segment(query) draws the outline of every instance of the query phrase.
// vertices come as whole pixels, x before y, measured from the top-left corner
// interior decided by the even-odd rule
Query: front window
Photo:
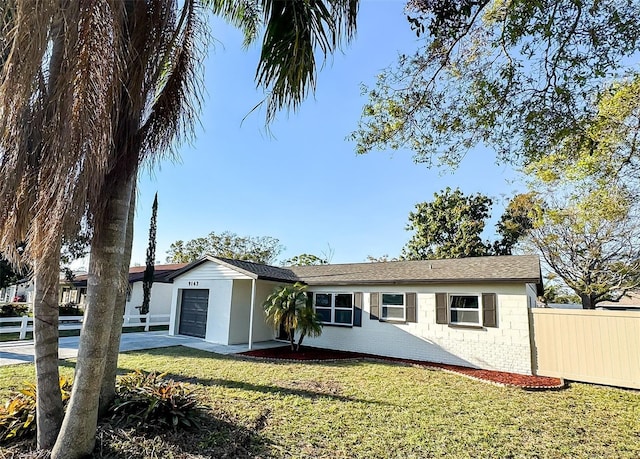
[[[320,317],[320,321],[326,324],[353,325],[353,294],[349,293],[315,293],[315,310]]]
[[[480,325],[480,300],[478,295],[449,295],[450,317],[450,322],[453,323],[459,324]]]
[[[399,294],[382,293],[382,320],[392,320],[402,321],[406,320],[405,309],[405,295],[401,293]]]

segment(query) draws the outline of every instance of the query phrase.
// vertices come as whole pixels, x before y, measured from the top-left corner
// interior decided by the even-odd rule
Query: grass
[[[205,457],[348,458],[419,458],[434,457],[547,458],[640,457],[640,392],[585,384],[572,384],[566,391],[528,392],[520,389],[499,387],[443,372],[383,362],[355,361],[324,363],[272,363],[228,357],[180,347],[123,353],[119,363],[123,372],[139,369],[169,372],[170,376],[194,384],[211,413],[207,429],[191,435],[146,435],[131,431],[101,431],[99,446],[113,457],[151,457],[151,451],[165,450],[166,457],[187,458]],[[24,381],[33,379],[33,365],[25,364],[0,368],[0,398],[4,399]],[[72,374],[73,364],[66,361],[62,373]],[[119,456],[116,451],[128,451]]]

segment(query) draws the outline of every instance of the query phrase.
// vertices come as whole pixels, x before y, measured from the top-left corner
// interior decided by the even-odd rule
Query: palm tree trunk
[[[295,330],[294,328],[290,328],[289,331],[289,337],[291,349],[293,351],[295,351]]]
[[[58,298],[60,247],[59,239],[47,248],[46,253],[35,263],[35,269],[34,328],[36,387],[36,405],[37,445],[38,449],[50,449],[54,445],[61,426],[64,413],[59,381],[58,354],[58,340],[59,336],[58,325]]]
[[[105,414],[115,398],[115,382],[117,371],[119,352],[123,321],[123,316],[125,311],[128,282],[129,268],[132,250],[132,246],[134,231],[134,223],[136,194],[135,179],[132,187],[126,234],[126,243],[123,261],[121,265],[120,279],[122,284],[116,295],[116,301],[108,347],[104,373],[100,393],[99,412],[100,416]]]
[[[74,459],[88,456],[94,448],[98,414],[99,398],[114,314],[116,292],[120,286],[119,278],[123,261],[128,216],[133,180],[111,182],[111,192],[108,196],[104,213],[94,222],[94,234],[91,246],[91,254],[88,279],[87,305],[83,327],[81,333],[73,389],[61,430],[51,455],[52,459]]]
[[[299,352],[304,338],[306,336],[306,332],[304,331],[302,331],[296,347],[296,351]]]

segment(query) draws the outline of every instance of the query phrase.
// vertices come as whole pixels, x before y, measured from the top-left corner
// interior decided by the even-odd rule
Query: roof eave
[[[322,281],[308,280],[301,279],[301,282],[311,286],[316,285],[338,285],[342,286],[349,285],[417,285],[440,284],[446,284],[469,283],[473,284],[490,283],[527,283],[540,284],[541,280],[538,278],[495,278],[491,279],[413,279],[391,280],[359,280],[337,281],[330,281],[326,280]]]

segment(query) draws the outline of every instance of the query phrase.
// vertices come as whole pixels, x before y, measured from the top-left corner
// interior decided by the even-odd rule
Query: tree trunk
[[[116,292],[120,286],[121,267],[123,262],[129,207],[133,181],[120,181],[111,182],[111,191],[108,196],[104,213],[95,221],[88,277],[87,307],[80,339],[73,389],[60,433],[52,452],[52,459],[87,457],[94,449],[98,414],[99,399],[114,314]]]
[[[306,335],[307,334],[303,331],[302,331],[296,347],[296,351],[299,352],[304,338]]]
[[[116,302],[114,310],[113,320],[106,357],[105,368],[100,391],[99,414],[101,416],[105,414],[115,398],[115,381],[117,372],[120,342],[122,333],[123,317],[125,311],[129,274],[129,268],[131,256],[134,231],[134,221],[136,196],[135,177],[131,192],[129,212],[127,221],[126,240],[125,250],[121,267],[120,277],[121,285],[116,295]]]
[[[591,295],[587,294],[580,294],[580,296],[582,304],[583,309],[595,309],[595,304],[594,300],[595,300]]]
[[[294,339],[295,334],[295,330],[294,328],[290,328],[289,331],[289,339],[290,341],[291,351],[295,351],[295,337]]]
[[[33,331],[35,347],[36,401],[37,445],[39,449],[52,449],[58,435],[64,414],[63,405],[59,381],[58,352],[58,340],[59,336],[58,325],[58,295],[60,252],[60,242],[58,238],[35,264],[35,295],[33,307],[34,319],[34,326]]]

